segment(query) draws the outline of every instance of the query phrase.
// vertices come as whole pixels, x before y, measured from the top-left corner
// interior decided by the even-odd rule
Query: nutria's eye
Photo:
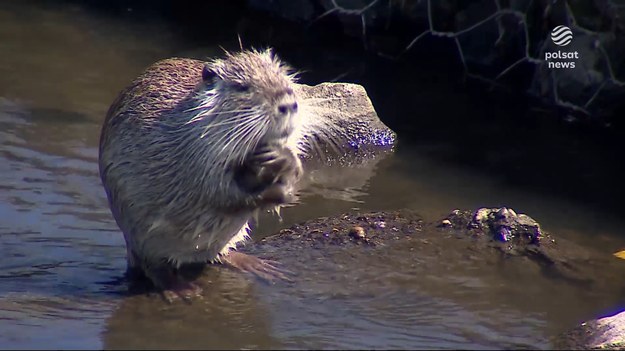
[[[206,65],[205,65],[202,72],[202,78],[204,81],[208,81],[211,80],[216,76],[216,72],[215,72]]]
[[[238,84],[233,84],[233,89],[239,92],[245,92],[249,91],[250,87],[249,85],[244,84],[240,84],[236,83]]]

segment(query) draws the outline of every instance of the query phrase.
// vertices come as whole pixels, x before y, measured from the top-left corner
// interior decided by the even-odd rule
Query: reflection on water
[[[101,120],[118,91],[149,64],[157,59],[192,52],[201,56],[216,49],[198,49],[184,43],[163,23],[135,23],[131,20],[92,15],[79,7],[28,6],[29,1],[11,2],[0,2],[0,204],[0,343],[6,348],[125,348],[169,347],[173,348],[370,347],[496,348],[517,346],[546,348],[549,336],[608,308],[616,298],[614,292],[585,292],[526,273],[504,273],[482,265],[465,265],[452,255],[445,256],[437,274],[414,263],[408,246],[395,247],[381,253],[326,251],[267,253],[281,258],[298,277],[294,284],[266,285],[227,269],[210,269],[204,282],[208,292],[194,304],[169,306],[154,296],[126,296],[127,287],[119,281],[125,268],[124,240],[109,212],[97,169],[97,147]],[[268,216],[262,218],[256,236],[266,235],[295,222],[335,214],[356,207],[363,209],[414,208],[430,221],[455,208],[506,205],[528,213],[550,230],[608,253],[625,243],[615,235],[624,223],[578,205],[510,188],[486,177],[421,157],[419,149],[400,148],[399,153],[380,162],[378,167],[340,177],[331,172],[312,174],[317,181],[299,206],[285,209],[282,223]],[[498,297],[515,295],[515,303]],[[525,295],[533,304],[522,302]]]

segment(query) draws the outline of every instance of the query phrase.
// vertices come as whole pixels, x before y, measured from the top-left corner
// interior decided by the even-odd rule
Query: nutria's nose
[[[281,115],[285,115],[288,113],[296,113],[298,108],[298,106],[297,102],[292,102],[294,103],[287,103],[281,104],[278,106],[278,110]]]

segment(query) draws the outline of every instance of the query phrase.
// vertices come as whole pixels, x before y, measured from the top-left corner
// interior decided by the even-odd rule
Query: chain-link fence
[[[367,49],[392,58],[409,60],[414,57],[428,54],[427,46],[418,45],[426,38],[453,41],[457,50],[448,54],[457,56],[469,77],[482,80],[496,87],[503,87],[524,91],[550,105],[562,107],[570,113],[571,118],[585,116],[605,124],[613,121],[613,114],[624,106],[625,90],[625,0],[412,0],[274,0],[261,6],[287,18],[316,23],[332,18],[340,22],[346,34],[360,36]],[[555,43],[550,33],[558,26],[568,26],[565,42]]]

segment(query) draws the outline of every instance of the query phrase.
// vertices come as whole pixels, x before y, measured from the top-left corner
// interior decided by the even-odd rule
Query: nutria
[[[108,111],[101,132],[99,155],[100,174],[113,216],[125,236],[129,272],[143,273],[167,298],[186,297],[200,291],[200,287],[178,275],[179,268],[186,264],[220,262],[267,277],[280,276],[282,272],[269,262],[231,250],[249,235],[248,221],[260,210],[272,208],[295,201],[293,185],[303,172],[296,140],[292,140],[299,123],[298,99],[293,87],[295,77],[290,68],[269,51],[248,50],[206,62],[177,58],[160,61],[150,67],[119,95]]]
[[[128,272],[147,277],[167,298],[186,297],[200,292],[199,287],[181,274],[184,266],[202,266],[208,263],[223,263],[268,279],[286,277],[273,261],[262,260],[236,251],[236,246],[248,237],[250,229],[248,222],[261,210],[278,208],[297,201],[295,186],[302,174],[302,159],[324,159],[330,152],[342,159],[348,154],[370,157],[377,150],[392,150],[396,134],[378,119],[362,87],[343,83],[341,93],[325,83],[315,87],[297,84],[295,73],[268,48],[264,51],[248,50],[205,62],[193,59],[173,58],[155,63],[123,90],[108,111],[101,132],[99,154],[100,174],[113,216],[124,234],[127,250]],[[322,97],[311,95],[313,90],[321,92]]]

